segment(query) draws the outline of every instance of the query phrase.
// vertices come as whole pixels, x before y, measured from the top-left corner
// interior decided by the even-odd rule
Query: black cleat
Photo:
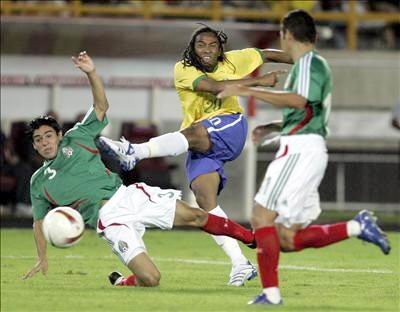
[[[257,248],[257,244],[255,240],[254,241],[248,244],[244,244],[251,249],[256,249]]]
[[[111,272],[108,277],[110,282],[113,286],[118,286],[120,284],[124,277],[123,278],[122,274],[116,271],[112,272]]]

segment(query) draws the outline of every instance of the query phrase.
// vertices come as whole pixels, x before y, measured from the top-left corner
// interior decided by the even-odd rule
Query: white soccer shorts
[[[278,216],[275,222],[290,227],[295,224],[301,224],[305,227],[318,218],[321,211],[319,199],[318,188],[325,172],[328,160],[327,150],[324,139],[321,136],[313,134],[282,136],[280,140],[280,147],[276,155],[275,160],[271,162],[268,168],[263,181],[255,198],[256,202],[267,209],[278,212]]]
[[[176,200],[181,198],[181,192],[173,189],[164,189],[149,186],[144,183],[136,183],[127,187],[122,185],[111,199],[100,209],[97,231],[102,238],[108,241],[112,248],[113,252],[117,254],[123,263],[128,264],[135,257],[142,252],[146,252],[146,248],[142,238],[145,232],[145,228],[159,228],[164,230],[168,230],[172,228],[175,215],[176,204]]]

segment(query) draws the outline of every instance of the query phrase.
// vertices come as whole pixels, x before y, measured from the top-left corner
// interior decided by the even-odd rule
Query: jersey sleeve
[[[31,195],[30,195],[32,207],[33,220],[35,221],[43,219],[51,206],[49,202],[35,189],[35,185],[31,180],[31,184],[30,191]]]
[[[245,48],[247,49],[229,51],[225,53],[227,60],[232,63],[235,68],[235,72],[238,76],[243,77],[247,76],[264,63],[264,59],[263,52],[256,48]]]
[[[108,119],[106,115],[103,121],[98,120],[97,116],[94,110],[94,109],[93,105],[86,114],[82,121],[77,123],[73,128],[66,133],[66,136],[68,133],[72,133],[81,132],[86,134],[84,135],[88,135],[93,138],[94,138],[99,135],[104,128],[105,128],[108,123]]]
[[[175,64],[174,71],[174,80],[175,88],[178,89],[188,89],[194,91],[197,87],[198,83],[207,76],[205,74],[198,70],[193,66],[184,66],[182,62],[179,62]]]
[[[322,64],[318,62],[314,61],[309,61],[305,58],[304,60],[301,60],[299,71],[297,87],[295,91],[300,95],[307,99],[311,103],[318,102],[322,102],[322,98],[323,90],[325,84],[327,80],[327,74],[326,70]]]

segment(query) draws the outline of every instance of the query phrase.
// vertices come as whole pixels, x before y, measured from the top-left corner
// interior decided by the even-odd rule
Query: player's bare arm
[[[96,69],[92,60],[85,50],[76,57],[72,57],[72,60],[76,67],[80,69],[83,72],[87,74],[91,87],[94,101],[93,103],[94,109],[98,119],[102,122],[109,107],[109,105],[106,97],[103,83],[101,79],[96,72]]]
[[[271,71],[261,76],[235,80],[229,80],[217,81],[210,78],[205,78],[200,81],[195,91],[205,92],[209,92],[215,94],[217,94],[225,89],[226,87],[234,85],[251,86],[255,86],[274,87],[279,81],[279,76],[288,72],[285,70],[277,70],[275,71]]]
[[[46,254],[47,244],[42,231],[42,224],[43,220],[36,220],[33,225],[34,234],[36,246],[37,248],[38,260],[34,267],[28,272],[23,276],[23,279],[27,279],[33,276],[40,271],[41,271],[43,275],[47,275],[48,267],[47,257]]]
[[[254,144],[258,145],[262,142],[264,137],[274,132],[278,132],[281,131],[282,125],[282,120],[276,120],[270,122],[266,124],[260,125],[254,128],[252,132],[251,138]]]
[[[301,109],[305,107],[307,103],[307,99],[302,96],[295,93],[280,91],[265,90],[258,88],[252,88],[239,85],[240,86],[229,86],[224,89],[224,91],[220,92],[217,97],[219,98],[223,98],[231,96],[252,96],[258,99],[269,103],[276,107],[281,108],[289,107],[292,108]]]
[[[264,53],[265,61],[268,62],[284,63],[288,64],[292,64],[294,63],[292,57],[284,51],[276,49],[265,49],[261,51]]]

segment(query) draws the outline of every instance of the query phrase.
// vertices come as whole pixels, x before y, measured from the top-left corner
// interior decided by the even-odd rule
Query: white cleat
[[[255,266],[249,261],[245,264],[239,265],[232,267],[232,269],[230,275],[230,279],[228,283],[228,285],[233,286],[243,286],[245,282],[246,281],[254,279],[258,274],[257,275],[257,270]]]
[[[99,139],[99,143],[101,147],[102,151],[103,151],[109,156],[114,159],[118,160],[119,163],[123,171],[128,171],[132,170],[135,166],[137,160],[135,156],[135,151],[133,145],[123,137],[121,137],[120,141],[115,141],[102,136]]]

